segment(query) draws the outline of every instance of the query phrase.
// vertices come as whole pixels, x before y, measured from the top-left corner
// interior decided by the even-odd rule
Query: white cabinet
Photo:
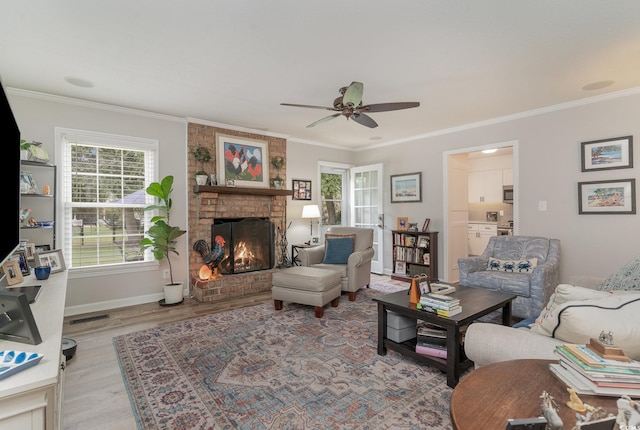
[[[0,350],[28,351],[42,354],[43,358],[38,364],[5,379],[0,384],[0,429],[41,430],[61,430],[64,369],[65,362],[62,353],[62,334],[65,302],[67,286],[67,271],[52,274],[46,281],[37,281],[33,275],[26,276],[23,286],[39,284],[43,286],[40,294],[35,302],[30,305],[42,342],[36,345],[0,340]]]
[[[485,171],[470,172],[468,176],[468,190],[469,202],[502,202],[503,170],[489,170]]]
[[[503,181],[503,186],[513,186],[514,182],[513,177],[513,169],[503,169],[502,172]]]
[[[473,223],[468,223],[468,255],[481,255],[486,248],[491,237],[497,235],[497,224]]]

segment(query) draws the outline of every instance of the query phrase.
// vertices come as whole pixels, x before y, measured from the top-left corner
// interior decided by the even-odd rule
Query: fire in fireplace
[[[222,274],[233,274],[272,269],[274,265],[275,253],[274,224],[267,218],[227,218],[214,221],[211,231],[211,243],[215,243],[215,237],[219,235],[225,240],[225,257],[220,265]]]

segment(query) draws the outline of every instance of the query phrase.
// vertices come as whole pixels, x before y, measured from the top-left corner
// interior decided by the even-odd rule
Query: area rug
[[[398,286],[373,282],[370,288],[360,289],[355,302],[349,302],[346,295],[342,295],[338,308],[326,306],[323,318],[315,318],[312,307],[285,303],[284,310],[276,311],[271,303],[210,315],[116,337],[114,344],[139,429],[393,429],[450,429],[449,403],[452,390],[446,384],[446,376],[437,370],[391,351],[385,356],[377,356],[377,307],[372,297],[399,290]]]

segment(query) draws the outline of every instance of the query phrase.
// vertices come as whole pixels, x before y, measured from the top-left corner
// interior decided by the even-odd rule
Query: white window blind
[[[148,227],[150,214],[144,213],[143,208],[154,202],[145,192],[147,185],[155,180],[158,144],[157,140],[137,138],[86,131],[56,128],[56,145],[62,153],[60,191],[62,198],[62,209],[59,214],[64,256],[68,267],[75,268],[92,267],[119,264],[131,264],[153,258],[149,253],[142,253],[138,244]]]

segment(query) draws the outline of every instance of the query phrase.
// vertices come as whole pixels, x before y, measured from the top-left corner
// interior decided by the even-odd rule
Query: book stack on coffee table
[[[447,355],[446,344],[446,331],[444,328],[428,323],[423,323],[417,328],[416,352],[425,355],[446,359]]]
[[[438,316],[447,317],[456,315],[462,312],[462,307],[459,299],[447,295],[434,293],[428,293],[421,296],[419,304],[421,310],[428,312],[437,314]]]

